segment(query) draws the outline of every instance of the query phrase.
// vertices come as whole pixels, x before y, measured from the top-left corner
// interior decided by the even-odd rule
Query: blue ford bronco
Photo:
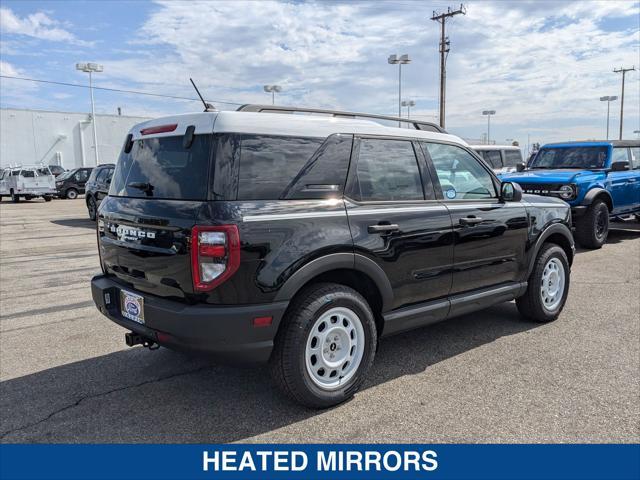
[[[576,240],[585,248],[600,248],[607,239],[610,219],[627,220],[635,217],[640,220],[640,139],[631,141],[600,141],[557,143],[544,145],[523,171],[502,175],[501,180],[519,183],[525,193],[558,197],[566,201],[571,207]]]

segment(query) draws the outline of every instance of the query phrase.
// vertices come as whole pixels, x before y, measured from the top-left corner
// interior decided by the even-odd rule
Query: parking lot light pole
[[[282,91],[282,87],[278,85],[265,85],[264,87],[264,91],[272,94],[272,105],[276,104],[275,103],[275,93],[278,93]]]
[[[76,70],[82,71],[89,74],[89,84],[91,103],[93,134],[96,165],[99,165],[99,159],[98,144],[97,135],[96,118],[95,111],[93,90],[92,81],[92,73],[96,73],[103,72],[103,66],[99,64],[93,63],[76,63]]]
[[[495,115],[496,111],[494,110],[484,110],[481,115],[486,115],[487,117],[488,122],[487,133],[487,144],[490,144],[490,119],[492,115]]]
[[[410,108],[414,106],[415,106],[415,101],[411,100],[407,100],[409,101],[402,101],[401,105],[404,107],[407,107],[407,118],[410,119]]]
[[[610,106],[610,102],[613,101],[617,100],[618,96],[602,96],[604,97],[600,97],[600,101],[606,101],[607,103],[607,113],[606,140],[610,139],[609,138],[609,132]]]
[[[388,57],[388,64],[397,64],[399,68],[398,72],[398,117],[402,117],[401,108],[402,107],[401,100],[402,95],[401,92],[402,79],[401,74],[401,68],[403,64],[409,64],[411,61],[407,53],[400,56],[393,54]],[[398,126],[401,127],[401,122],[398,122]]]

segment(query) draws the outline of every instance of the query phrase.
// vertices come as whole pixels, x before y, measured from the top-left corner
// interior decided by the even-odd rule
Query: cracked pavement
[[[288,402],[273,386],[265,368],[235,368],[163,349],[156,351],[124,346],[124,330],[100,315],[91,302],[89,279],[99,271],[93,222],[88,221],[83,199],[46,202],[38,200],[14,205],[4,200],[0,206],[0,439],[2,443],[29,442],[191,442],[640,442],[640,224],[617,225],[603,250],[578,252],[574,265],[568,304],[557,322],[543,326],[520,320],[513,302],[383,341],[366,384],[353,400],[328,411],[311,411]]]

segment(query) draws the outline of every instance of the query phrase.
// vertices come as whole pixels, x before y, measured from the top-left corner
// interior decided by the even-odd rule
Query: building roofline
[[[64,111],[54,110],[32,109],[23,108],[5,107],[1,107],[0,111],[17,111],[21,112],[44,113],[55,113],[59,114],[82,115],[91,115],[91,112],[78,112]],[[96,116],[103,117],[129,118],[138,119],[151,119],[155,117],[138,116],[128,115],[122,115],[103,113],[96,113]]]

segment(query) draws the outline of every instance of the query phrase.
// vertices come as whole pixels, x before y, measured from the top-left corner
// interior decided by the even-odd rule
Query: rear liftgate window
[[[130,152],[122,151],[114,173],[109,194],[113,196],[189,200],[206,200],[207,192],[211,139],[211,135],[196,135],[190,147],[186,149],[183,143],[183,136],[159,137],[136,140]]]

